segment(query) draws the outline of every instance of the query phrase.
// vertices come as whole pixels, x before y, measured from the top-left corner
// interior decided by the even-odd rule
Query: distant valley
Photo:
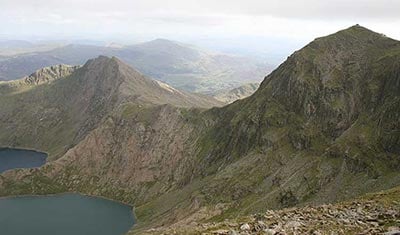
[[[250,58],[211,52],[200,49],[193,46],[163,39],[157,39],[149,42],[128,46],[112,46],[70,45],[62,46],[46,51],[29,52],[7,56],[0,57],[0,81],[2,81],[18,79],[44,67],[61,64],[74,65],[81,65],[89,59],[100,55],[111,56],[115,56],[129,64],[142,73],[156,79],[166,83],[176,88],[192,92],[207,94],[213,93],[222,90],[229,90],[250,82],[260,82],[264,76],[272,70],[273,66],[267,64]],[[21,42],[15,45],[15,47],[20,46]]]

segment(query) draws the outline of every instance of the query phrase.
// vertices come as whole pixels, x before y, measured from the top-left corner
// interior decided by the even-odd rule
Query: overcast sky
[[[236,40],[243,44],[246,38],[255,40],[265,39],[274,43],[302,44],[316,37],[329,34],[357,23],[400,40],[400,0],[245,0],[0,0],[0,37],[5,38],[67,39],[74,38],[98,40],[112,40],[126,43],[137,40],[145,40],[155,38],[167,38],[183,41],[211,43],[214,39],[222,42],[229,39]]]

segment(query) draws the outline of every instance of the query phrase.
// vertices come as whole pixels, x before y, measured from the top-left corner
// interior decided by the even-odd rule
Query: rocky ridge
[[[66,77],[72,74],[75,70],[79,68],[79,66],[60,65],[56,65],[54,66],[46,67],[35,72],[28,76],[24,78],[23,77],[24,82],[30,85],[37,85],[45,83],[48,83],[60,78]]]

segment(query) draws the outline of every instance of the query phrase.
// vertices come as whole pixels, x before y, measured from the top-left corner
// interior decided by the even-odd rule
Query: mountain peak
[[[302,49],[294,53],[291,57],[295,57],[299,59],[310,60],[315,60],[318,56],[320,62],[325,61],[328,57],[331,62],[326,66],[330,66],[336,64],[334,61],[345,61],[350,59],[353,60],[357,57],[365,57],[365,53],[372,50],[377,53],[398,46],[399,42],[393,39],[389,38],[382,34],[375,32],[357,24],[355,25],[327,36],[317,38]],[[326,59],[321,60],[321,55]]]
[[[97,89],[96,93],[108,96],[114,95],[115,99],[120,102],[124,102],[128,100],[143,103],[155,105],[164,104],[168,104],[185,107],[209,107],[221,105],[221,103],[211,98],[192,94],[179,91],[165,84],[153,80],[145,76],[116,57],[108,57],[103,55],[88,61],[84,66],[84,72],[82,75],[82,81],[83,79],[87,90]]]
[[[399,57],[400,42],[387,37],[359,25],[355,25],[348,28],[327,36],[318,38],[292,55],[276,70],[265,79],[261,86],[262,90],[274,91],[274,98],[280,100],[291,100],[286,105],[297,112],[307,115],[315,114],[319,109],[321,117],[326,114],[327,106],[331,109],[332,113],[340,113],[341,117],[348,115],[346,121],[338,122],[334,116],[333,121],[338,123],[333,132],[339,132],[348,127],[361,111],[376,109],[383,96],[383,89],[386,88],[387,94],[392,93],[399,83],[395,64]],[[325,100],[321,103],[321,98],[315,94],[322,95]],[[320,107],[309,109],[312,105]],[[393,86],[387,86],[389,82]],[[386,64],[384,69],[383,60]],[[388,75],[382,76],[383,72]],[[351,98],[347,98],[349,93]]]
[[[371,35],[378,36],[382,36],[382,34],[377,33],[369,29],[358,24],[356,24],[346,29],[338,31],[338,32],[332,35],[342,34],[346,34],[356,36],[364,36]]]
[[[183,43],[167,39],[159,38],[157,38],[157,39],[139,44],[135,45],[137,46],[155,49],[160,50],[164,50],[162,49],[169,50],[173,49],[176,50],[192,50],[193,47],[194,46]]]
[[[346,29],[343,30],[360,30],[373,32],[367,28],[362,26],[358,24],[356,24]]]
[[[115,57],[110,57],[102,55],[99,55],[98,57],[88,60],[87,63],[110,63],[114,61],[114,62],[116,61],[120,61]]]
[[[153,42],[166,43],[173,43],[173,41],[163,38],[157,38],[149,42]]]
[[[160,38],[159,38],[146,42],[139,44],[136,45],[145,46],[157,46],[174,45],[178,45],[179,43],[166,39]]]
[[[345,43],[353,45],[353,43],[357,43],[361,45],[366,43],[370,44],[378,41],[384,39],[389,40],[393,40],[388,38],[384,35],[373,31],[357,24],[347,28],[339,31],[330,35],[323,37],[318,38],[314,40],[311,44],[324,42],[325,43],[335,43],[343,44]]]
[[[137,79],[141,79],[141,74],[137,71],[131,68],[119,59],[115,57],[110,57],[101,55],[96,58],[88,60],[83,67],[85,72],[84,79],[89,86],[95,84],[99,87],[101,87],[104,91],[108,89],[115,90],[125,81],[133,78]]]
[[[88,60],[85,64],[84,67],[88,68],[91,70],[97,70],[106,68],[111,67],[115,67],[123,65],[127,66],[126,64],[116,57],[110,57],[102,55],[101,55],[96,58]]]

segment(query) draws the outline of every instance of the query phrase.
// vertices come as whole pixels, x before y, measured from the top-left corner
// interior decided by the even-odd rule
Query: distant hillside
[[[32,43],[28,41],[20,40],[0,40],[0,56],[3,56],[8,57],[13,56],[24,53],[33,53],[43,51],[48,51],[56,48],[62,46],[62,44],[60,43],[42,43],[44,44],[36,43]]]
[[[80,65],[84,63],[89,59],[101,55],[112,56],[116,56],[129,64],[144,74],[169,84],[177,88],[194,92],[211,93],[221,89],[231,89],[249,82],[259,82],[266,73],[270,72],[271,67],[248,58],[207,52],[189,45],[162,39],[157,40],[135,45],[123,47],[109,47],[82,45],[70,45],[54,49],[49,51],[29,53],[6,57],[0,60],[0,80],[13,80],[27,75],[43,67],[61,64]]]
[[[245,98],[251,95],[258,89],[259,85],[258,83],[249,83],[241,86],[228,91],[222,90],[224,91],[219,91],[214,94],[213,97],[218,100],[225,103],[231,103],[237,100]]]

